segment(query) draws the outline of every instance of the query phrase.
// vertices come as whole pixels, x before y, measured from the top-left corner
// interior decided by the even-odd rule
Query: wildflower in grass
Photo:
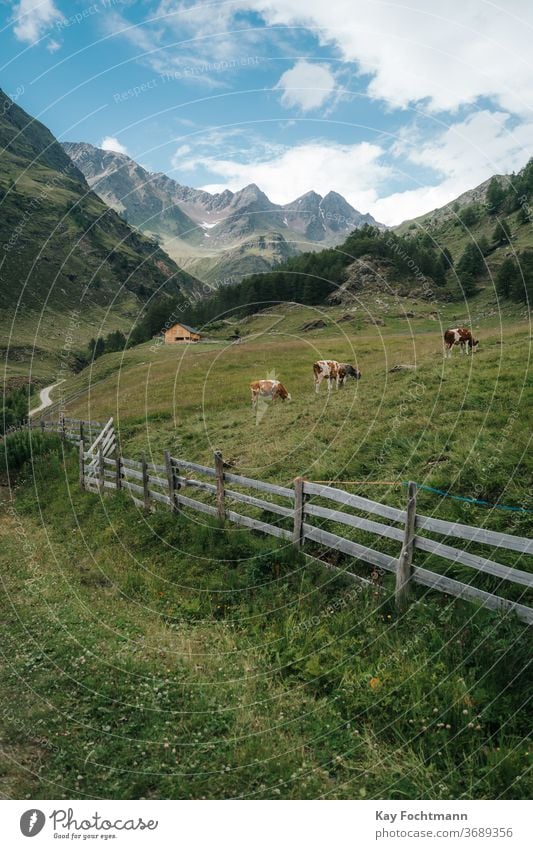
[[[381,686],[381,682],[382,683],[380,679],[376,677],[372,677],[369,683],[371,689],[376,689]]]

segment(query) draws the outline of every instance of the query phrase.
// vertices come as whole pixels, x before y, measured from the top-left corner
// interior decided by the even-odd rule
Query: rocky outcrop
[[[348,266],[346,280],[327,298],[331,304],[349,304],[363,293],[378,293],[427,299],[431,299],[434,294],[434,282],[420,274],[406,279],[398,280],[394,263],[388,259],[366,255],[357,259]]]

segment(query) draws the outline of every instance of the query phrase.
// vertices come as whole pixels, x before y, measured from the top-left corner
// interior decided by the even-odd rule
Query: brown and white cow
[[[444,334],[444,343],[445,349],[444,354],[446,358],[451,356],[454,345],[459,345],[462,353],[476,352],[479,341],[473,338],[471,331],[468,328],[460,327],[446,330]]]
[[[328,391],[330,391],[332,383],[335,380],[337,391],[340,386],[345,384],[348,378],[351,377],[356,380],[360,379],[361,375],[360,371],[352,365],[331,360],[321,360],[313,363],[313,370],[316,394],[319,392],[320,383],[325,379],[328,381]]]
[[[273,379],[265,379],[261,380],[250,382],[250,387],[252,398],[252,407],[256,406],[258,398],[272,398],[273,402],[278,398],[283,401],[287,400],[290,401],[291,397],[284,385],[280,381]]]

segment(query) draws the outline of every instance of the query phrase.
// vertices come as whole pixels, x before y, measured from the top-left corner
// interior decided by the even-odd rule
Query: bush
[[[3,414],[0,420],[0,434],[3,434],[11,428],[19,426],[28,415],[29,404],[29,400],[34,390],[34,386],[28,383],[23,386],[12,390],[4,395],[2,404]]]
[[[61,450],[61,443],[59,437],[55,434],[43,433],[36,431],[21,430],[7,436],[0,445],[0,474],[12,474],[19,471],[27,461],[34,457],[49,454],[58,454]]]

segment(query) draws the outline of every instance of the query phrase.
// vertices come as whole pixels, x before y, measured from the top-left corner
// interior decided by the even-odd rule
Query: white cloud
[[[527,0],[509,0],[501,5],[477,0],[448,0],[447,4],[434,5],[425,0],[387,0],[337,0],[331,3],[320,0],[236,0],[237,8],[257,11],[269,25],[303,26],[313,30],[323,44],[335,45],[344,61],[356,63],[359,72],[372,76],[367,90],[371,97],[385,100],[391,106],[403,108],[426,99],[432,110],[452,110],[463,104],[473,103],[481,96],[494,98],[502,108],[522,114],[533,109],[533,64],[531,60],[531,35],[533,20],[533,5]]]
[[[355,72],[369,77],[367,94],[396,108],[405,108],[421,103],[432,111],[452,111],[465,104],[474,104],[481,98],[490,98],[501,108],[516,114],[526,115],[533,111],[533,63],[531,59],[531,35],[533,27],[533,4],[528,0],[509,0],[500,6],[488,0],[452,0],[440,5],[421,0],[339,0],[230,0],[214,5],[212,0],[160,0],[154,15],[141,25],[127,29],[121,34],[143,50],[152,51],[145,59],[155,66],[177,67],[196,60],[210,61],[263,53],[268,44],[286,45],[286,56],[298,33],[306,30],[324,46],[333,47],[344,62],[352,64]],[[171,49],[165,49],[164,42],[169,33],[176,40]],[[258,15],[267,26],[255,25],[249,13]],[[109,17],[109,25],[116,29],[114,21]]]
[[[404,131],[400,149],[413,163],[432,168],[436,171],[450,178],[461,178],[466,173],[473,180],[482,179],[488,170],[492,173],[513,170],[522,166],[533,141],[533,123],[529,122],[518,123],[513,126],[510,114],[498,111],[481,110],[471,114],[462,121],[451,125],[435,139],[422,145],[414,137],[412,146],[407,143],[407,133]]]
[[[57,52],[61,47],[61,43],[54,39],[52,39],[47,42],[46,48],[48,52],[53,53]]]
[[[244,162],[233,159],[210,156],[199,156],[175,163],[181,171],[194,169],[200,166],[221,179],[203,188],[209,191],[228,189],[235,191],[254,181],[275,203],[286,203],[312,189],[323,195],[333,189],[343,194],[355,207],[364,211],[377,199],[376,189],[390,174],[390,170],[381,160],[384,150],[377,145],[366,143],[347,145],[323,142],[311,142],[300,144],[282,151],[276,148],[269,157],[257,162]]]
[[[265,28],[233,26],[233,17],[235,9],[229,1],[214,6],[212,0],[205,2],[198,0],[160,0],[159,5],[146,20],[134,25],[116,10],[101,17],[101,26],[106,34],[122,38],[138,52],[137,58],[158,73],[180,81],[210,89],[222,89],[230,87],[229,83],[235,70],[245,67],[250,73],[259,62],[256,46],[265,40]]]
[[[422,141],[415,128],[404,130],[398,143],[393,146],[392,152],[415,164],[435,170],[441,178],[440,184],[429,186],[420,186],[414,189],[396,193],[377,200],[371,211],[377,218],[385,223],[397,223],[407,218],[412,218],[446,204],[462,193],[474,187],[496,173],[509,173],[524,166],[528,160],[533,143],[533,121],[514,124],[506,113],[483,110],[469,116],[463,121],[455,123],[431,140]]]
[[[120,143],[116,137],[108,136],[103,138],[100,144],[100,147],[105,150],[127,155],[129,154],[126,147]]]
[[[281,104],[288,108],[296,108],[306,111],[318,108],[326,101],[336,86],[336,81],[334,76],[327,65],[313,63],[300,59],[292,68],[284,72],[275,87],[282,90]]]
[[[21,0],[13,9],[13,31],[18,40],[31,44],[37,42],[43,34],[47,32],[52,25],[65,19],[52,0]]]

